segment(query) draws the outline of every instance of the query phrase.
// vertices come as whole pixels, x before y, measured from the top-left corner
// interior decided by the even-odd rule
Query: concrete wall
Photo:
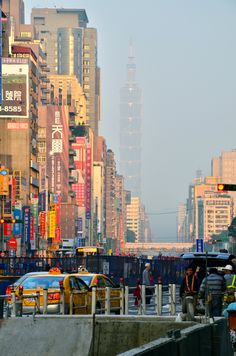
[[[207,325],[189,322],[176,323],[174,318],[168,317],[145,316],[141,317],[133,316],[98,316],[94,319],[90,316],[56,316],[43,316],[15,318],[0,320],[0,338],[1,356],[18,356],[20,351],[25,356],[62,356],[66,355],[75,356],[93,356],[97,355],[104,356],[111,356],[119,354],[128,350],[124,355],[133,355],[140,354],[150,355],[154,354],[158,351],[158,355],[189,356],[200,356],[204,355],[211,356],[231,356],[229,342],[226,329],[226,319],[221,319],[214,325]],[[177,340],[173,338],[166,338],[167,331],[181,329],[182,336]]]
[[[227,320],[219,317],[214,324],[197,324],[182,330],[180,338],[175,339],[173,338],[162,338],[149,343],[138,348],[135,348],[124,353],[119,354],[119,356],[131,356],[138,355],[153,356],[151,355],[165,356],[169,355],[174,356],[233,356],[233,350],[229,338],[229,334],[227,326]]]

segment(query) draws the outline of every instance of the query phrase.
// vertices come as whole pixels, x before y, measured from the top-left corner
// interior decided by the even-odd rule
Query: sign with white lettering
[[[2,63],[2,102],[0,108],[0,117],[19,117],[26,118],[28,117],[29,105],[28,101],[29,93],[28,87],[29,77],[29,68],[28,64],[6,64]]]

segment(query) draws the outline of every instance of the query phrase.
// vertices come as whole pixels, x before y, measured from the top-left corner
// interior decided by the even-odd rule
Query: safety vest
[[[232,281],[232,284],[227,286],[226,288],[229,289],[236,289],[235,283],[236,279],[236,275],[234,274]]]
[[[190,287],[188,280],[188,276],[184,277],[186,278],[186,287],[185,292],[188,293],[196,293],[196,291],[194,289],[194,284],[195,278],[193,274],[192,278],[192,282]]]

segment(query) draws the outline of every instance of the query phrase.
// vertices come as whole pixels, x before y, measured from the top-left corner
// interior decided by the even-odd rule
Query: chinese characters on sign
[[[91,217],[91,148],[90,144],[88,144],[86,150],[86,219],[90,219]]]
[[[29,105],[28,100],[28,96],[29,66],[27,61],[17,64],[19,62],[12,58],[12,61],[8,62],[6,57],[4,58],[2,68],[2,102],[0,108],[0,116],[15,117],[28,117],[28,107]],[[20,128],[25,128],[25,126],[21,126]],[[19,128],[15,127],[13,128]]]

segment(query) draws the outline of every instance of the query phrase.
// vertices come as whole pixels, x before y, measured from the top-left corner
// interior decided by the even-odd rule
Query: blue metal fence
[[[89,272],[106,274],[113,278],[116,283],[119,283],[120,278],[124,278],[125,283],[131,285],[136,285],[137,278],[141,278],[143,269],[147,259],[134,257],[122,256],[114,256],[96,255],[98,256],[76,257],[37,258],[19,257],[10,258],[8,257],[0,258],[0,275],[5,276],[20,276],[28,272],[43,271],[55,266],[60,268],[64,271],[70,273],[77,272],[80,266],[86,267]],[[179,258],[166,257],[162,257],[151,260],[152,272],[154,283],[161,283],[166,284],[171,283],[175,283],[179,284],[183,276],[186,263]]]

